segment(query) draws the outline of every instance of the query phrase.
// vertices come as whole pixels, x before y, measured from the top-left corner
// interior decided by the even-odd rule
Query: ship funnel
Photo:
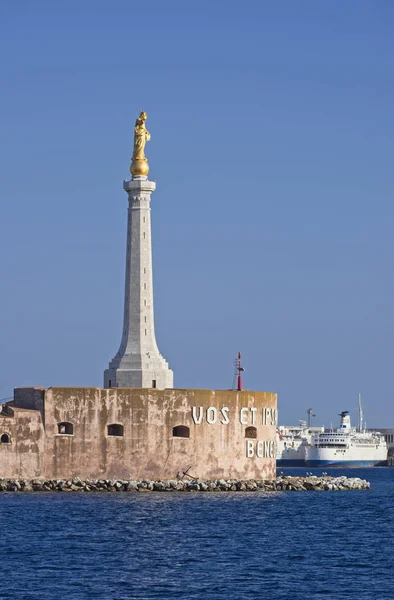
[[[351,427],[351,425],[349,411],[344,411],[340,413],[341,421],[341,426],[340,424],[341,431],[350,431]]]

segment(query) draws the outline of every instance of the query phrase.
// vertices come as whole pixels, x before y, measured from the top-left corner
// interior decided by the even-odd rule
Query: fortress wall
[[[164,390],[151,389],[49,388],[44,391],[44,429],[39,410],[25,410],[19,406],[25,401],[29,407],[33,401],[26,390],[18,396],[19,408],[14,408],[14,417],[2,417],[4,424],[9,424],[13,441],[10,447],[0,449],[0,458],[7,456],[7,461],[0,462],[0,477],[93,478],[154,479],[174,479],[178,472],[188,471],[190,475],[203,479],[236,478],[272,479],[275,475],[276,441],[276,394],[267,392],[178,389]],[[173,428],[179,426],[189,427],[189,437],[173,437]],[[123,426],[123,436],[108,435],[108,427],[111,423]],[[73,433],[59,433],[59,423],[71,423]],[[244,438],[248,426],[256,427],[256,438]],[[38,392],[31,388],[36,397]]]
[[[0,443],[0,477],[7,478],[32,478],[41,476],[43,471],[43,467],[45,436],[40,412],[36,410],[31,410],[7,406],[7,415],[0,414],[0,439],[3,434],[9,435],[10,443]]]
[[[82,478],[173,479],[177,473],[188,469],[192,476],[202,478],[273,478],[275,473],[276,393],[237,391],[132,389],[68,388],[51,388],[45,392],[46,448],[45,459],[45,477],[63,477],[78,476]],[[75,428],[72,436],[57,434],[58,422],[71,422]],[[125,428],[123,437],[109,436],[107,427],[111,424],[120,424]],[[173,428],[180,425],[189,426],[190,438],[173,437]],[[258,437],[254,440],[245,440],[245,428],[252,423],[253,417]],[[268,424],[263,424],[264,412],[269,409]]]

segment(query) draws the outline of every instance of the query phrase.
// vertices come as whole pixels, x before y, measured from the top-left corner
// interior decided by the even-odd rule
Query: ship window
[[[173,436],[173,437],[190,438],[190,431],[189,427],[181,425],[174,427],[172,432]]]
[[[256,427],[250,426],[251,427],[247,427],[245,431],[245,437],[248,438],[256,439],[257,437],[257,431]]]
[[[62,423],[58,423],[58,434],[67,435],[73,435],[73,424],[69,422],[60,422]]]
[[[3,444],[9,444],[11,442],[10,437],[8,434],[5,433],[1,435],[0,442]]]
[[[123,425],[119,424],[111,424],[109,425],[108,426],[108,436],[115,436],[122,437],[124,434],[124,429]]]

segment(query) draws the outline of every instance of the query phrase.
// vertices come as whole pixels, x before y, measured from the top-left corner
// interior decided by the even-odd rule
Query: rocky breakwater
[[[0,492],[198,492],[255,492],[260,491],[264,492],[301,491],[333,491],[370,489],[370,483],[357,477],[349,478],[342,476],[338,477],[322,476],[298,477],[282,476],[272,480],[243,480],[221,479],[216,480],[180,479],[160,481],[136,480],[109,480],[105,479],[87,480],[76,478],[57,480],[33,479],[34,480],[0,479]]]

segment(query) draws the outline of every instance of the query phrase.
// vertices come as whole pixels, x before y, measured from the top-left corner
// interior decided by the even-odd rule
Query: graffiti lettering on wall
[[[237,417],[239,421],[242,425],[255,425],[260,424],[264,425],[277,426],[277,409],[265,408],[259,410],[255,407],[242,407],[239,411]],[[229,424],[231,419],[230,408],[228,407],[223,407],[219,409],[213,406],[209,406],[204,412],[204,407],[192,407],[192,417],[193,423],[198,425],[202,423],[203,419],[209,424],[219,423],[225,425]]]
[[[256,456],[258,458],[275,458],[276,454],[276,441],[268,441],[246,440],[246,454],[247,458],[252,458]]]
[[[234,415],[232,415],[229,407],[218,408],[211,406],[205,409],[201,407],[192,407],[192,419],[194,424],[199,425],[204,421],[210,425],[216,424],[227,425],[235,418],[242,426],[251,426],[260,425],[277,426],[277,418],[278,416],[277,409],[271,408],[267,408],[259,409],[255,407],[243,407]],[[270,440],[266,441],[254,439],[246,439],[246,458],[275,458],[276,454],[276,441]]]

